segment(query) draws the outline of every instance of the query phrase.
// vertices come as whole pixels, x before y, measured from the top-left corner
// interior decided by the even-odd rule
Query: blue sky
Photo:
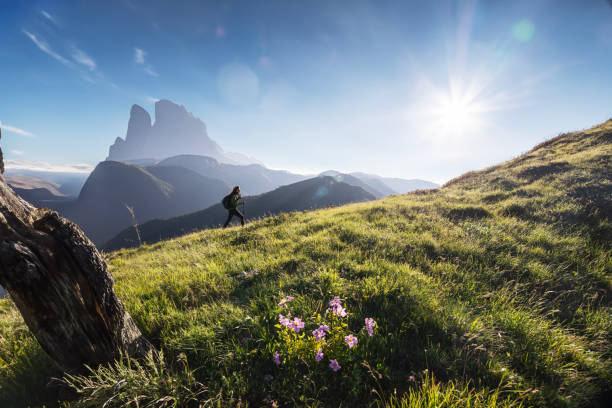
[[[225,149],[256,157],[270,167],[312,173],[328,169],[369,172],[387,176],[445,181],[469,170],[485,167],[521,154],[534,145],[561,132],[586,128],[612,117],[612,6],[608,0],[450,1],[180,1],[0,1],[0,118],[3,128],[2,146],[7,159],[23,165],[42,161],[56,167],[83,163],[92,166],[104,159],[114,138],[125,135],[131,105],[137,103],[152,113],[154,100],[164,97],[184,106],[207,124],[209,135]]]

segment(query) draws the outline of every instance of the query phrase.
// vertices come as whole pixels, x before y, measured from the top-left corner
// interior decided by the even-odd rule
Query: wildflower
[[[281,299],[281,300],[278,305],[283,309],[285,308],[287,303],[294,299],[295,298],[291,296],[287,296],[286,298]]]
[[[320,340],[324,339],[325,335],[326,335],[325,331],[323,331],[319,329],[315,329],[312,333],[315,338],[316,341],[320,341]]]
[[[319,348],[317,353],[315,357],[316,361],[319,362],[323,359],[323,354],[322,349]]]
[[[304,322],[299,318],[297,316],[289,326],[286,326],[291,329],[296,333],[299,333],[302,328],[304,328]]]
[[[338,296],[334,296],[334,297],[328,304],[329,306],[333,308],[339,306],[341,307],[342,306],[342,302],[340,298]]]
[[[415,381],[415,377],[411,375],[411,376],[408,377],[408,380],[411,382]]]
[[[358,339],[354,336],[351,334],[352,335],[345,336],[345,343],[351,348],[357,344],[358,343]]]
[[[336,296],[327,304],[331,307],[332,313],[333,313],[340,317],[345,317],[347,314],[345,309],[342,305],[342,303],[341,299],[337,296]]]
[[[279,358],[279,354],[276,350],[274,353],[274,361],[275,365],[279,366],[281,363]]]
[[[321,325],[318,329],[315,329],[312,333],[315,338],[316,341],[319,341],[325,338],[326,335],[329,330],[329,326],[325,325]]]
[[[290,320],[291,315],[290,313],[285,317],[281,314],[279,314],[279,322],[281,326],[291,328],[290,326],[291,324],[291,318]]]
[[[373,336],[373,330],[377,325],[373,318],[365,318],[365,326],[369,336]]]
[[[336,359],[331,359],[330,362],[329,367],[335,372],[341,369],[341,367],[338,363]]]
[[[338,316],[341,317],[346,317],[347,315],[346,311],[342,306],[338,306],[338,307],[333,308],[332,312]]]

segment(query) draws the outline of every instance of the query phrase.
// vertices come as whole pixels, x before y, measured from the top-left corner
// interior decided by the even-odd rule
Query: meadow
[[[487,407],[606,407],[612,395],[612,224],[612,120],[588,130],[561,135],[506,163],[466,174],[436,189],[346,206],[284,214],[251,222],[245,227],[206,230],[175,239],[105,255],[116,282],[115,289],[142,331],[164,355],[141,362],[126,358],[82,376],[63,376],[38,345],[9,298],[0,301],[0,399],[2,407],[41,406],[92,407],[296,406]],[[75,391],[70,402],[58,402],[69,385]],[[329,325],[326,336],[319,341],[313,331]],[[338,313],[336,295],[347,316]]]

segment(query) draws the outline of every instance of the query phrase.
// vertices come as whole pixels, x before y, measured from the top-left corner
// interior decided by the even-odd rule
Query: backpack
[[[222,204],[225,209],[230,209],[231,207],[231,198],[232,194],[230,194],[226,196],[222,199]]]

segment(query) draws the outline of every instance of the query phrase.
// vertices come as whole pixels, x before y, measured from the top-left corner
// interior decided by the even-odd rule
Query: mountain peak
[[[220,162],[232,164],[248,164],[254,161],[231,153],[227,153],[213,140],[209,138],[205,123],[191,113],[183,106],[166,99],[155,102],[155,124],[152,123],[150,114],[142,107],[136,104],[131,107],[128,127],[125,138],[117,137],[114,143],[110,146],[107,160],[132,161],[145,158],[159,160],[169,157],[184,154],[193,154],[213,157]]]
[[[196,120],[205,125],[200,120],[194,117],[192,113],[188,112],[186,108],[182,105],[178,105],[171,101],[166,99],[161,99],[155,103],[155,115],[156,123],[161,122],[176,120]]]

